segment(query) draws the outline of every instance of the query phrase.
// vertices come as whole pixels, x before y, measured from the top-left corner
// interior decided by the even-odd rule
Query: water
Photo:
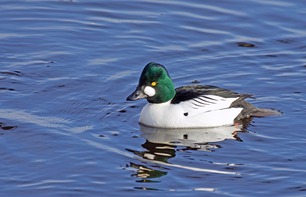
[[[306,196],[305,142],[306,78],[306,7],[303,1],[260,0],[244,1],[154,1],[147,0],[131,1],[64,1],[42,1],[31,0],[27,1],[1,1],[0,10],[0,104],[0,196],[154,196],[158,195],[199,196]],[[246,129],[238,132],[232,127],[219,128],[207,130],[175,131],[153,130],[138,127],[139,112],[146,102],[126,102],[125,98],[134,90],[143,66],[152,60],[167,66],[176,86],[186,85],[196,80],[204,84],[211,84],[231,89],[238,92],[255,94],[256,99],[249,101],[259,107],[275,108],[283,112],[283,116],[254,119]]]

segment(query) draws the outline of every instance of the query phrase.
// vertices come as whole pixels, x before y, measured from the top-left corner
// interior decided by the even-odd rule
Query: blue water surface
[[[190,196],[306,196],[306,136],[305,112],[306,108],[306,9],[305,2],[297,0],[287,1],[283,0],[185,1],[162,1],[140,0],[123,1],[73,0],[9,0],[0,2],[0,174],[0,196]],[[243,93],[253,94],[256,98],[248,101],[259,107],[279,109],[283,116],[252,119],[246,129],[226,127],[197,130],[165,130],[140,127],[138,123],[139,114],[146,101],[126,102],[125,98],[135,89],[142,67],[153,60],[166,66],[177,87],[197,82],[219,86]]]

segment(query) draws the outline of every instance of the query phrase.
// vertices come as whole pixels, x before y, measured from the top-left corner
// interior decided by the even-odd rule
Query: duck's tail
[[[282,115],[282,112],[279,111],[275,109],[258,108],[257,109],[256,107],[256,111],[253,112],[251,116],[256,117],[274,116],[278,116]]]
[[[245,101],[242,101],[238,104],[232,107],[242,107],[243,109],[240,114],[236,117],[235,121],[237,121],[248,118],[255,117],[275,116],[279,116],[283,114],[279,111],[274,109],[258,108],[249,103]]]

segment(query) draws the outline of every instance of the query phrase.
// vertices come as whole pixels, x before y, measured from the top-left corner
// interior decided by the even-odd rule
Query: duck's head
[[[175,95],[175,91],[173,83],[166,69],[163,65],[157,63],[151,62],[146,65],[141,74],[138,85],[135,91],[129,96],[127,98],[128,101],[132,101],[137,100],[142,98],[146,98],[150,103],[163,103],[171,100]]]

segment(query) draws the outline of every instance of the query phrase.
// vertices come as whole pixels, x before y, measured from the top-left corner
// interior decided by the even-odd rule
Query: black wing
[[[214,102],[214,99],[213,99],[209,97],[205,97],[205,95],[214,95],[219,96],[225,98],[232,98],[239,97],[235,102],[235,103],[241,101],[246,98],[252,96],[248,94],[241,94],[231,91],[227,89],[216,87],[218,86],[204,85],[194,85],[192,86],[184,86],[177,88],[176,89],[176,94],[174,98],[172,99],[171,103],[173,104],[177,104],[181,102],[193,99],[200,98],[205,98],[206,101]]]

